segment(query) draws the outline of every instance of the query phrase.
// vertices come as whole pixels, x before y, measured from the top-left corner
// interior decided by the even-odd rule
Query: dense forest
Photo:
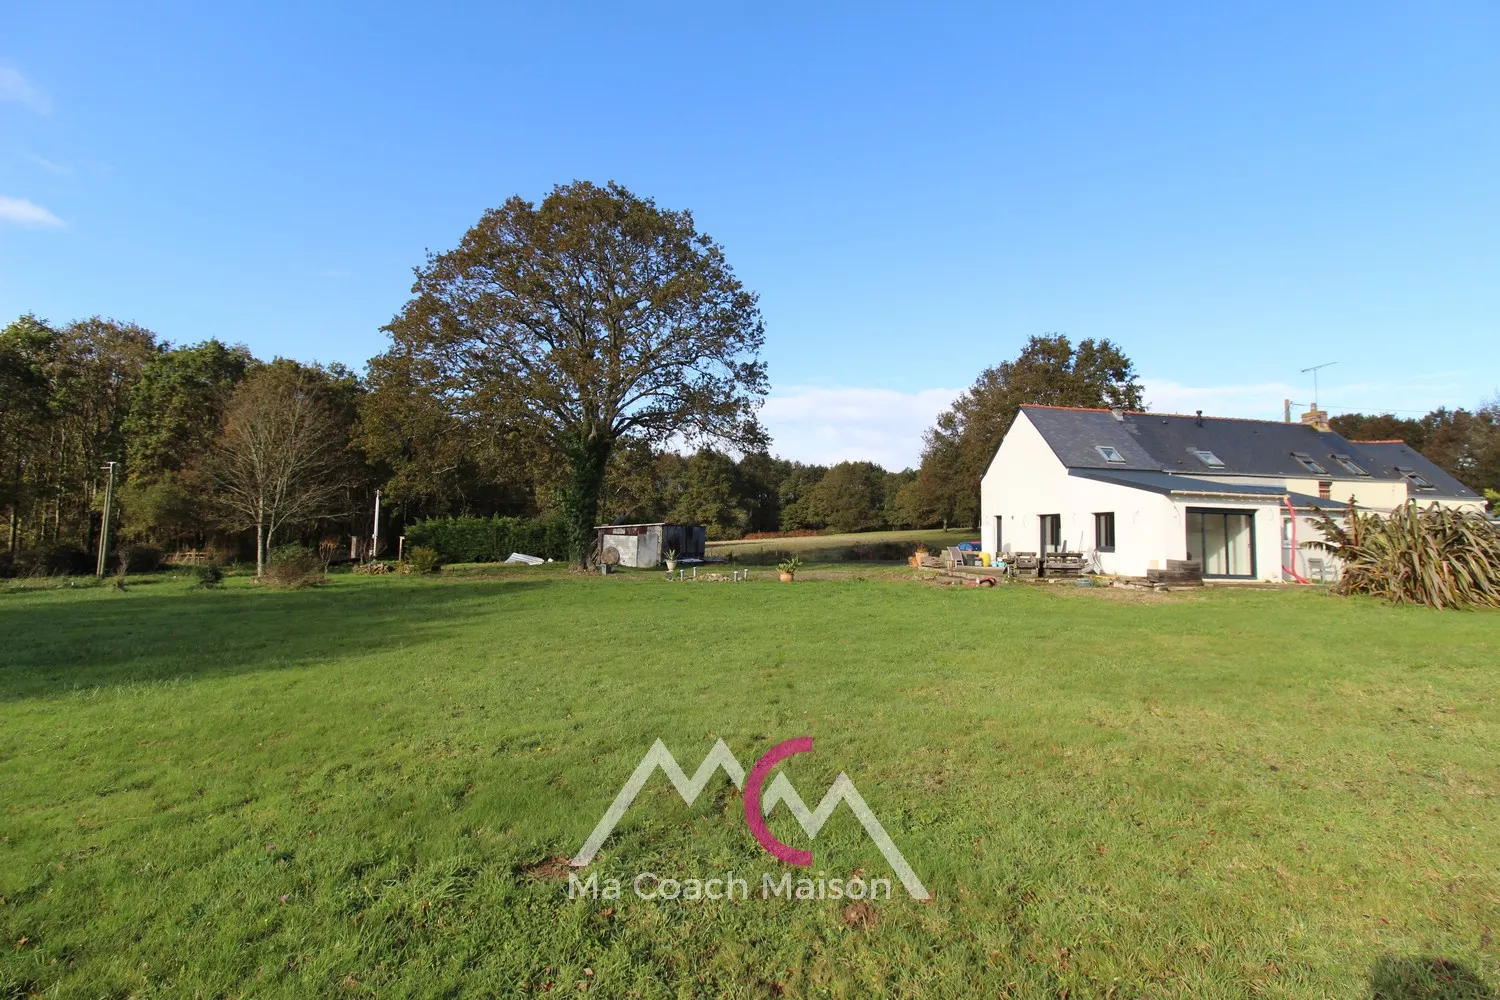
[[[182,345],[165,342],[144,327],[95,317],[56,326],[27,314],[0,330],[0,505],[7,535],[3,558],[8,571],[85,571],[93,567],[110,464],[114,463],[113,534],[122,549],[209,550],[227,559],[264,559],[275,545],[336,546],[340,557],[367,555],[376,489],[383,493],[382,539],[392,540],[417,519],[463,516],[555,517],[567,466],[543,441],[500,433],[452,406],[422,378],[396,343],[361,375],[343,366],[256,359],[247,348],[213,340]],[[599,499],[601,523],[663,520],[706,524],[712,539],[791,530],[857,531],[976,523],[978,479],[1021,402],[1141,407],[1141,390],[1132,365],[1115,344],[1034,337],[1017,358],[985,371],[929,431],[919,469],[896,471],[853,460],[828,467],[785,461],[762,449],[733,455],[709,448],[686,452],[627,440],[611,454]],[[1500,490],[1500,407],[1492,403],[1473,411],[1440,409],[1418,419],[1353,414],[1333,418],[1336,429],[1354,439],[1403,438],[1473,488]]]

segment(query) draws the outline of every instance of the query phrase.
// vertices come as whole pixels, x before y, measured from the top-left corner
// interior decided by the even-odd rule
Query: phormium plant
[[[1321,512],[1313,519],[1325,538],[1305,545],[1335,555],[1343,564],[1342,575],[1333,590],[1345,594],[1371,594],[1397,604],[1419,604],[1437,608],[1500,607],[1500,531],[1483,516],[1440,507],[1436,504],[1423,508],[1411,501],[1385,516],[1360,511],[1351,503],[1341,521]]]

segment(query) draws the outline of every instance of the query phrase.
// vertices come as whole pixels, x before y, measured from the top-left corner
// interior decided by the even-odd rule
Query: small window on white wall
[[[1098,551],[1113,551],[1115,547],[1115,512],[1101,512],[1094,515],[1095,527],[1095,546]]]

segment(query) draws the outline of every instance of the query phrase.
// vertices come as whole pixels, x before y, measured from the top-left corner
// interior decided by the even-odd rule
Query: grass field
[[[552,567],[435,579],[341,577],[314,591],[267,592],[239,578],[214,593],[163,580],[105,589],[0,595],[0,997],[592,995],[617,996],[1481,997],[1500,982],[1500,708],[1496,702],[1500,616],[1398,609],[1304,592],[1218,590],[1187,595],[1012,586],[990,591],[930,586],[877,566],[825,570],[795,584],[668,584],[656,573],[577,577]],[[719,737],[746,767],[774,743],[809,734],[816,748],[779,766],[812,806],[845,770],[935,899],[919,904],[901,890],[874,904],[759,899],[760,874],[786,871],[750,838],[736,790],[718,774],[691,808],[656,775],[589,870],[627,881],[621,900],[569,899],[559,859],[574,854],[652,742],[660,737],[690,774]],[[779,809],[770,827],[831,877],[890,875],[888,867],[844,806],[811,843]],[[732,870],[753,880],[748,901],[645,901],[627,888],[635,872],[705,879]]]
[[[709,557],[729,557],[740,563],[769,564],[791,554],[803,559],[827,562],[860,561],[887,561],[904,559],[921,543],[934,552],[964,541],[980,539],[976,528],[933,529],[835,534],[710,542],[707,547]]]

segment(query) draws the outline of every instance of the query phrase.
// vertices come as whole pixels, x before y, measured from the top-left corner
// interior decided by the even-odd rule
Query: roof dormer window
[[[1114,464],[1125,464],[1126,460],[1122,454],[1114,447],[1100,445],[1095,447],[1096,450],[1105,461]]]
[[[1305,468],[1312,473],[1319,475],[1328,475],[1327,471],[1325,467],[1315,460],[1312,456],[1305,452],[1293,451],[1291,456],[1295,459]]]

